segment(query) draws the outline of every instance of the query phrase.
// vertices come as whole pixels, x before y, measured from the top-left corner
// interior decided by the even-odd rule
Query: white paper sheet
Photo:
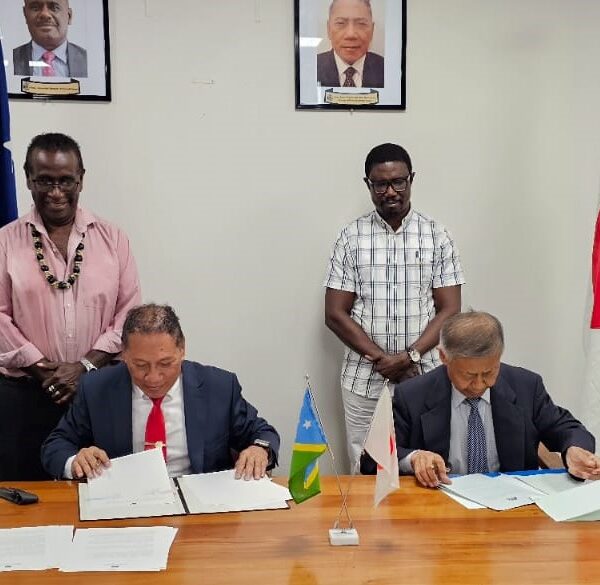
[[[591,521],[600,520],[600,481],[593,481],[569,490],[543,496],[537,499],[536,503],[545,513],[556,521]]]
[[[103,471],[101,476],[88,481],[87,495],[89,503],[100,502],[118,504],[173,504],[174,498],[164,458],[160,449],[152,449],[111,460],[111,466]]]
[[[464,507],[468,509],[484,509],[487,507],[485,506],[467,499],[457,495],[449,491],[445,490],[441,490],[446,496],[455,501]]]
[[[547,495],[573,489],[585,485],[584,482],[580,482],[574,479],[565,471],[564,473],[547,473],[519,476],[515,475],[514,477],[532,487]]]
[[[183,476],[178,481],[186,502],[191,513],[207,513],[288,508],[286,500],[292,499],[288,489],[273,482],[267,477],[257,480],[235,480],[233,469],[221,472]]]
[[[492,477],[482,474],[471,474],[452,478],[452,485],[441,485],[441,489],[452,493],[495,510],[507,510],[526,505],[532,504],[535,498],[540,496],[541,492],[512,477],[505,475]]]
[[[7,529],[0,530],[0,571],[29,570],[42,570],[59,567],[65,555],[69,555],[73,533],[74,526],[43,526],[39,527],[30,527]]]
[[[100,500],[89,501],[88,496],[88,485],[84,483],[79,484],[78,488],[79,492],[79,501],[80,519],[83,521],[111,519],[142,518],[181,515],[185,515],[186,513],[182,503],[177,494],[177,489],[170,479],[174,498],[172,503],[150,502],[151,503],[139,502],[135,504]]]
[[[166,569],[169,551],[177,532],[176,528],[163,526],[150,527],[80,529],[76,531],[70,557],[61,564],[60,570],[64,572],[93,571],[157,571]]]

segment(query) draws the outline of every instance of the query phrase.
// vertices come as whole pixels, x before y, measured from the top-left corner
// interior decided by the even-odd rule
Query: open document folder
[[[173,479],[169,478],[160,448],[142,452],[111,460],[111,467],[98,478],[91,479],[88,483],[79,485],[80,520],[89,520],[163,516],[236,511],[287,508],[286,500],[292,499],[288,489],[274,483],[267,477],[257,480],[236,480],[232,470],[206,474],[190,475]]]

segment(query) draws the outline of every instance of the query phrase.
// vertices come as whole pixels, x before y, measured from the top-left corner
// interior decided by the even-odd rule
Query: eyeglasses
[[[377,194],[385,194],[390,186],[391,186],[394,191],[398,192],[402,192],[406,190],[408,186],[412,181],[415,173],[411,173],[410,176],[394,178],[390,180],[379,180],[373,181],[368,178],[364,179],[368,187],[373,190]]]
[[[40,192],[51,192],[56,186],[63,192],[72,192],[77,188],[80,182],[71,177],[62,177],[56,180],[47,177],[43,177],[38,179],[32,179],[32,181]]]

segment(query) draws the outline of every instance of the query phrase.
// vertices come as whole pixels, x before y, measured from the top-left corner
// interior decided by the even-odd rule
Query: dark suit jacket
[[[491,389],[490,397],[495,437],[501,471],[513,471],[539,468],[537,450],[541,440],[552,451],[565,453],[569,446],[577,446],[595,452],[595,438],[566,410],[555,405],[548,394],[539,375],[525,369],[502,364],[495,384]],[[409,380],[396,386],[393,403],[398,455],[401,460],[412,450],[421,449],[439,453],[446,462],[449,456],[451,403],[451,385],[445,366],[441,366],[426,374]],[[374,473],[373,464],[365,459],[361,468],[364,473]]]
[[[69,70],[69,75],[74,78],[84,78],[88,76],[87,69],[87,54],[86,50],[73,43],[67,42],[67,63]],[[29,62],[32,58],[32,44],[30,42],[14,49],[13,54],[14,75],[28,76],[33,75],[33,68],[29,66]]]
[[[193,472],[200,473],[224,470],[233,467],[231,450],[240,451],[252,444],[258,437],[270,442],[272,452],[271,467],[276,465],[279,446],[279,436],[273,427],[257,415],[257,410],[241,397],[241,388],[235,375],[220,369],[185,360],[182,367],[183,398],[188,452]],[[62,478],[66,460],[84,447],[94,445],[105,450],[111,459],[132,453],[132,381],[124,363],[92,372],[82,377],[74,402],[41,447],[42,464],[51,477]]]
[[[318,54],[317,57],[317,80],[320,85],[324,87],[340,87],[340,80],[333,50]],[[370,87],[377,88],[384,87],[384,58],[376,53],[368,52],[365,59],[363,71],[363,87]]]

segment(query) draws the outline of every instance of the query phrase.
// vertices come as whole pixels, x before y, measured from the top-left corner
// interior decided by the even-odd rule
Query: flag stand
[[[342,505],[338,516],[329,532],[329,541],[331,546],[355,546],[359,544],[359,538],[358,531],[354,527],[347,504],[347,500],[350,489],[351,479],[345,494],[342,489],[339,475],[333,453],[330,446],[329,441],[327,441],[327,450],[329,453],[336,479],[339,492],[342,499]],[[305,375],[307,386],[315,412],[322,429],[324,429],[322,421],[310,384],[309,376]],[[345,511],[347,526],[339,526]]]

